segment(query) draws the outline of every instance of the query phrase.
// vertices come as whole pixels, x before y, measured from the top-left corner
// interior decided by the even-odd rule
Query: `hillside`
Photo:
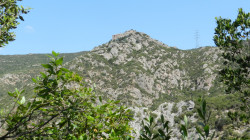
[[[31,54],[27,55],[0,55],[0,90],[0,104],[5,104],[9,102],[10,101],[5,99],[8,98],[8,94],[7,96],[8,91],[12,91],[11,92],[15,90],[15,88],[20,89],[20,90],[25,89],[26,93],[24,93],[28,96],[31,96],[32,92],[32,87],[33,81],[32,83],[32,78],[33,78],[40,75],[38,74],[43,70],[41,64],[48,63],[49,61],[49,56],[45,56],[49,54]],[[78,53],[73,53],[61,54],[62,57],[64,57],[64,62],[67,62],[72,60],[72,59],[85,53],[86,52],[80,52]]]
[[[198,91],[204,92],[210,95],[216,95],[223,90],[221,90],[221,85],[216,82],[218,82],[217,73],[221,66],[221,61],[222,59],[219,54],[219,49],[215,47],[206,47],[190,50],[180,50],[176,48],[170,47],[158,41],[151,38],[145,34],[131,30],[124,33],[122,37],[112,40],[107,43],[97,47],[84,55],[77,57],[71,62],[66,65],[71,69],[76,71],[84,76],[89,83],[95,83],[97,88],[98,93],[107,94],[111,97],[121,100],[129,105],[151,106],[158,102],[161,102],[169,96],[175,100],[175,97],[186,95],[190,96],[191,93]]]
[[[220,50],[216,47],[205,47],[189,50],[181,50],[167,45],[150,37],[144,33],[133,30],[129,30],[122,34],[114,35],[110,41],[95,48],[91,51],[85,52],[66,54],[61,54],[64,58],[65,66],[81,75],[89,86],[95,86],[95,92],[105,98],[109,98],[121,100],[121,103],[129,107],[135,112],[135,121],[131,124],[138,130],[140,129],[139,125],[143,117],[147,116],[148,112],[152,112],[154,116],[159,116],[162,112],[170,122],[173,128],[179,127],[174,123],[180,123],[180,118],[181,120],[186,113],[194,124],[197,120],[197,115],[193,114],[195,111],[195,105],[196,99],[200,96],[206,96],[210,108],[217,111],[212,114],[213,122],[227,110],[233,107],[233,105],[238,103],[238,98],[233,97],[233,95],[225,95],[223,86],[219,81],[218,72],[222,66],[222,58],[220,55]],[[32,88],[33,84],[31,78],[38,76],[42,68],[40,64],[49,62],[45,55],[37,54],[27,55],[0,56],[0,102],[2,106],[10,102],[7,96],[7,91],[12,91],[16,88],[26,90],[25,94],[30,97],[32,96]]]

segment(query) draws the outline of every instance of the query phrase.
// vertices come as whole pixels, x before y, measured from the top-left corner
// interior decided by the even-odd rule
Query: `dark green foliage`
[[[26,14],[28,13],[30,8],[24,8],[23,6],[19,6],[17,3],[17,1],[23,1],[21,0],[1,0],[0,3],[0,41],[0,47],[3,47],[4,45],[9,43],[9,41],[11,41],[15,40],[15,36],[14,32],[11,32],[11,30],[17,28],[18,23],[19,24],[18,20],[20,20],[24,21],[24,19],[22,16],[22,14]]]
[[[182,135],[182,139],[184,140],[188,140],[188,120],[186,116],[184,116],[184,124],[181,124],[180,131],[180,132]]]
[[[148,119],[146,118],[145,117],[146,125],[143,120],[142,123],[142,128],[140,138],[140,140],[151,140],[155,139],[166,140],[170,140],[172,131],[170,129],[169,125],[169,121],[165,120],[163,115],[161,115],[160,124],[161,125],[157,124],[154,120],[154,117],[150,116]]]
[[[229,19],[216,18],[217,20],[217,26],[215,30],[215,33],[214,40],[217,46],[219,46],[222,51],[223,49],[223,53],[222,56],[224,57],[225,61],[224,63],[225,67],[220,73],[224,81],[224,82],[227,86],[228,87],[227,92],[233,91],[241,91],[243,92],[245,88],[249,87],[249,72],[250,64],[249,66],[250,56],[249,54],[250,50],[249,34],[250,30],[250,13],[246,13],[241,9],[239,9],[239,13],[237,19],[233,22]]]
[[[234,112],[229,112],[228,116],[230,117],[232,121],[236,121],[236,124],[238,124],[240,120],[243,126],[244,124],[249,125],[250,115],[250,106],[249,108],[250,100],[250,52],[250,42],[249,38],[250,30],[250,13],[246,13],[240,8],[238,15],[235,21],[233,21],[230,19],[216,18],[217,22],[217,27],[215,28],[215,32],[214,41],[217,46],[219,46],[223,53],[222,55],[225,60],[224,63],[224,68],[220,72],[221,78],[227,87],[226,92],[229,93],[236,93],[240,95],[242,103],[243,104],[238,107],[234,109],[238,110]]]
[[[198,114],[202,121],[203,122],[198,122],[199,126],[196,127],[196,129],[197,131],[204,140],[210,139],[211,140],[213,139],[215,135],[215,130],[211,136],[210,137],[210,132],[211,128],[208,123],[210,119],[211,113],[211,111],[207,111],[207,104],[205,99],[204,98],[200,98],[199,100],[200,104],[199,108],[197,110]]]

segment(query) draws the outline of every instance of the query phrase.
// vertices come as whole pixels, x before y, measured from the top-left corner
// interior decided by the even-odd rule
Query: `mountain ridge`
[[[203,73],[205,72],[210,74],[214,73],[219,70],[219,65],[212,64],[216,61],[221,61],[221,57],[219,57],[219,52],[218,48],[214,47],[209,47],[192,50],[180,50],[176,48],[170,47],[158,41],[151,38],[146,34],[130,30],[120,37],[94,48],[90,53],[80,59],[74,60],[74,65],[70,64],[69,68],[73,70],[78,66],[78,73],[86,68],[80,66],[86,61],[91,62],[92,67],[100,67],[109,73],[114,73],[114,70],[107,68],[105,70],[105,65],[109,65],[111,67],[115,69],[122,75],[126,75],[125,77],[133,77],[131,83],[139,84],[139,87],[133,90],[142,90],[148,91],[152,94],[153,88],[152,84],[156,83],[153,79],[157,78],[164,79],[169,79],[168,82],[170,84],[170,88],[175,88],[181,85],[180,88],[183,89],[183,84],[187,88],[191,83],[182,79],[178,84],[178,80],[180,80],[181,75],[185,75],[186,71],[181,68],[184,65],[188,65],[186,61],[190,61],[191,65],[195,65],[193,61],[199,61],[196,59],[203,59],[194,56],[198,53],[205,53],[206,57],[213,55],[211,65],[213,65],[212,70],[206,67],[209,65],[207,63],[199,69],[204,69]],[[205,88],[209,90],[212,86],[212,81],[216,78],[215,74],[208,78],[208,80],[204,81],[204,78],[197,79],[198,87],[190,87],[196,89],[200,89]],[[92,77],[94,75],[93,69],[91,70],[85,70],[91,72],[84,76],[88,77]],[[160,85],[168,86],[166,83],[160,82],[158,88],[164,88],[159,86]],[[121,67],[129,65],[130,70]],[[131,75],[127,75],[125,73],[126,71],[130,71]],[[93,57],[99,58],[98,59],[92,60]],[[170,74],[166,75],[163,71]],[[189,52],[193,54],[192,58]],[[157,92],[162,92],[162,90],[158,90]],[[186,79],[190,78],[190,76],[187,76]],[[182,60],[181,64],[177,64]],[[146,76],[151,74],[151,77]],[[146,82],[139,82],[141,81],[148,81]],[[114,80],[117,81],[123,81],[121,80]],[[138,71],[139,68],[142,71]],[[99,83],[97,80],[95,83]],[[100,83],[104,83],[102,80]],[[182,69],[177,69],[177,67]],[[135,76],[140,73],[140,75]]]
[[[208,102],[210,102],[210,108],[217,111],[211,117],[215,123],[216,116],[225,114],[226,110],[231,109],[233,105],[239,103],[238,98],[232,95],[224,95],[224,85],[219,81],[218,72],[222,67],[222,61],[221,52],[218,47],[204,47],[188,50],[182,50],[172,47],[152,38],[144,33],[133,30],[129,30],[122,34],[116,35],[108,42],[96,47],[92,51],[67,54],[61,54],[64,58],[65,62],[64,66],[84,77],[86,85],[92,87],[98,96],[102,96],[105,99],[113,99],[120,100],[122,104],[128,106],[134,112],[135,120],[130,124],[136,129],[138,137],[139,133],[141,120],[149,114],[154,115],[159,118],[161,112],[170,122],[171,126],[175,131],[176,135],[180,135],[177,129],[180,122],[184,115],[188,116],[192,123],[197,122],[197,116],[194,112],[197,97],[206,96]],[[7,91],[12,91],[16,88],[25,90],[24,94],[30,99],[33,95],[33,83],[31,78],[39,76],[39,72],[43,71],[40,64],[49,62],[48,56],[32,54],[34,55],[14,56],[0,56],[0,90],[0,105],[6,107],[10,106],[11,99],[7,96]],[[216,128],[215,124],[211,125]]]
[[[88,77],[93,78],[94,74],[93,70],[89,71],[87,65],[91,65],[95,69],[94,67],[103,67],[105,71],[101,72],[104,74],[111,73],[114,71],[104,66],[107,65],[111,68],[113,67],[124,77],[131,77],[130,80],[138,88],[131,87],[135,93],[137,90],[145,92],[146,91],[151,94],[152,94],[155,89],[157,93],[166,90],[170,93],[171,88],[180,88],[181,90],[185,87],[190,87],[190,79],[195,73],[190,68],[186,68],[191,72],[191,76],[185,74],[188,72],[182,68],[185,66],[190,65],[197,67],[194,61],[199,61],[196,59],[200,56],[195,57],[199,53],[204,53],[208,58],[213,52],[213,60],[214,62],[221,59],[218,54],[218,48],[214,47],[209,47],[191,50],[181,50],[167,45],[157,40],[151,38],[147,34],[133,30],[128,30],[121,34],[116,35],[108,42],[96,47],[91,51],[83,53],[85,54],[78,53],[79,55],[72,56],[67,60],[65,65],[69,68],[78,72],[89,80]],[[202,89],[204,88],[208,90],[212,87],[212,82],[216,77],[216,75],[212,75],[205,81],[201,78],[196,79],[198,87],[193,86],[191,89]],[[48,59],[40,57],[41,61],[29,62],[25,60],[27,63],[18,65],[26,66],[31,68],[38,67],[38,72],[40,63],[44,62],[48,62]],[[207,63],[202,66],[204,67],[199,67],[200,73],[204,68],[203,74],[206,72],[211,74],[218,70],[220,66],[216,65],[210,69]],[[0,70],[0,74],[7,70],[3,69],[7,64],[12,65],[8,63],[3,64],[3,58],[2,61],[3,68]],[[164,88],[167,84],[161,81],[168,78],[168,89]],[[100,86],[103,85],[104,81],[100,81]],[[4,82],[4,75],[0,81]],[[122,81],[122,79],[118,79],[114,81]],[[26,55],[27,58],[33,55]],[[99,75],[101,71],[96,71]],[[181,80],[182,77],[187,80]],[[98,81],[94,80],[92,81],[98,83]],[[158,81],[154,80],[159,77]],[[128,69],[122,67],[130,67]],[[189,61],[190,64],[185,64]],[[1,55],[0,59],[4,57]],[[158,97],[160,95],[154,94]],[[23,67],[19,68],[23,70]],[[118,93],[116,97],[121,93]],[[8,80],[8,74],[7,77],[5,76]],[[17,65],[13,67],[17,67]]]

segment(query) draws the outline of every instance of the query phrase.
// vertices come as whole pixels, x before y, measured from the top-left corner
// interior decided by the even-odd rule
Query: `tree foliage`
[[[26,14],[29,12],[29,8],[24,8],[23,6],[19,6],[18,3],[18,1],[23,1],[21,0],[0,0],[0,47],[3,47],[4,45],[9,43],[9,41],[11,41],[15,40],[15,36],[14,32],[11,32],[11,30],[17,28],[18,23],[19,24],[18,20],[20,19],[20,20],[24,21],[24,19],[22,16],[22,14]]]
[[[231,92],[240,94],[243,105],[239,106],[242,111],[241,113],[237,112],[230,112],[229,117],[233,120],[238,120],[235,118],[239,117],[242,122],[249,123],[250,111],[249,105],[250,103],[250,46],[250,42],[249,38],[250,30],[250,13],[246,13],[240,8],[238,15],[235,21],[233,21],[230,19],[216,18],[217,22],[217,26],[215,29],[214,43],[222,50],[222,55],[225,60],[224,63],[224,68],[220,72],[221,77],[225,84],[226,84],[227,88],[226,92],[231,94]]]
[[[215,135],[215,130],[212,135],[210,135],[211,133],[210,134],[211,130],[210,127],[208,123],[210,119],[211,113],[212,112],[207,110],[207,105],[206,101],[203,97],[198,100],[200,104],[199,108],[197,110],[199,116],[202,121],[197,123],[200,125],[196,127],[196,131],[197,131],[200,137],[199,140],[200,140],[204,139],[205,140],[211,140],[213,139]],[[203,138],[201,139],[201,136]]]
[[[115,101],[111,100],[103,102],[101,97],[97,98],[92,88],[85,87],[80,76],[62,67],[63,58],[59,58],[57,53],[53,52],[54,57],[50,56],[51,60],[49,64],[41,64],[46,70],[46,72],[41,72],[41,77],[33,78],[35,84],[34,93],[35,93],[34,98],[28,100],[21,94],[25,91],[19,92],[18,90],[8,94],[14,98],[15,104],[11,112],[0,118],[1,123],[0,127],[3,129],[0,133],[0,139],[12,138],[23,139],[39,138],[54,139],[111,139],[129,139],[130,137],[131,129],[128,124],[132,119],[130,111],[122,106],[118,106],[119,101]]]
[[[217,26],[215,29],[215,33],[214,40],[216,45],[220,47],[220,48],[223,52],[222,55],[225,60],[224,63],[225,67],[221,72],[222,77],[225,83],[228,87],[228,92],[234,90],[238,91],[242,91],[247,87],[249,87],[249,73],[250,63],[249,65],[250,57],[249,53],[250,51],[250,44],[249,40],[250,28],[250,13],[246,13],[241,9],[239,9],[239,12],[236,20],[232,22],[231,19],[216,18],[217,22]]]
[[[143,119],[147,122],[142,121],[142,127],[141,131],[140,140],[155,140],[153,139],[169,140],[171,137],[172,130],[171,132],[169,125],[169,121],[165,120],[163,115],[161,115],[160,124],[160,125],[156,123],[154,117],[150,116],[149,117],[148,119],[146,118]]]

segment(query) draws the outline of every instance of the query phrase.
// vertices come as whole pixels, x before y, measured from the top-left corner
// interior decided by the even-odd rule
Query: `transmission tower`
[[[199,48],[199,39],[200,37],[199,32],[200,31],[196,30],[195,35],[196,44],[196,48]]]

